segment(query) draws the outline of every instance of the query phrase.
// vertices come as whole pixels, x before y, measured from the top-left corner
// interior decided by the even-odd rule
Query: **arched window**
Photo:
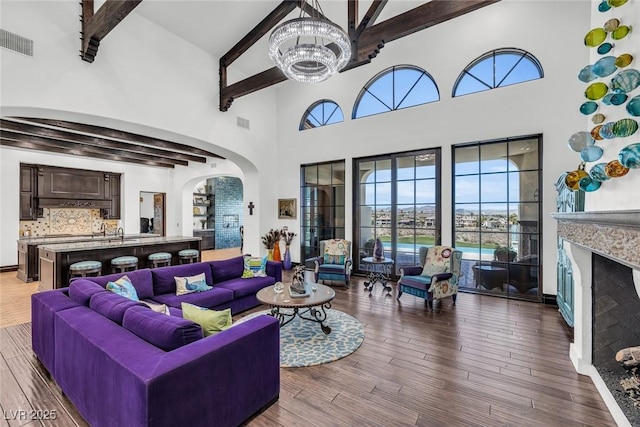
[[[432,77],[421,68],[409,65],[400,65],[384,70],[372,78],[362,89],[355,102],[352,117],[353,119],[424,104],[440,100],[439,91]]]
[[[540,62],[531,54],[523,50],[514,48],[503,48],[486,53],[469,64],[458,77],[454,85],[452,93],[453,97],[474,93],[542,78],[543,72]]]
[[[307,129],[328,125],[344,121],[343,113],[338,104],[330,100],[325,99],[316,102],[309,107],[305,112],[300,123],[299,130],[301,131]]]

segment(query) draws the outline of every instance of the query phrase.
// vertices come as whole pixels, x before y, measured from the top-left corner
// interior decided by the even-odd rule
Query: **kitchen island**
[[[69,266],[75,262],[93,260],[102,262],[102,268],[101,275],[112,274],[110,260],[119,256],[136,256],[138,260],[138,268],[150,268],[151,266],[147,259],[148,255],[158,252],[167,252],[172,254],[171,265],[179,264],[178,251],[185,249],[192,249],[201,250],[201,239],[198,237],[182,236],[143,238],[133,238],[129,237],[125,238],[110,237],[111,239],[103,240],[44,244],[38,246],[39,253],[40,275],[39,291],[65,287],[69,285]]]
[[[18,256],[18,265],[17,278],[26,282],[30,282],[39,280],[39,261],[38,246],[46,244],[68,243],[86,241],[108,241],[116,238],[116,235],[98,234],[53,235],[48,236],[30,237],[22,237],[17,240]],[[161,237],[157,234],[132,234],[124,236],[124,240]]]

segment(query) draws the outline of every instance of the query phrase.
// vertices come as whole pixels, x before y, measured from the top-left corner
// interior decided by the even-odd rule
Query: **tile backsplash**
[[[26,227],[30,228],[32,237],[48,236],[52,236],[64,234],[84,234],[99,233],[102,225],[105,224],[108,233],[115,233],[119,225],[119,220],[105,220],[101,218],[99,209],[75,209],[71,208],[59,209],[52,208],[50,209],[45,208],[43,211],[43,217],[35,221],[30,220],[26,221],[20,221],[20,235],[22,236]]]

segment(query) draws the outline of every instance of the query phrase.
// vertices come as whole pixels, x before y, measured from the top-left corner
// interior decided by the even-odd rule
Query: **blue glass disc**
[[[615,122],[608,122],[606,123],[600,127],[599,134],[602,138],[607,139],[612,139],[616,137],[615,133],[614,133],[613,129],[615,125]]]
[[[593,71],[593,66],[591,65],[587,65],[580,71],[578,75],[578,79],[583,82],[587,83],[591,81],[596,79],[598,77]]]
[[[610,85],[610,89],[618,93],[628,93],[640,86],[640,71],[633,69],[630,69],[622,71],[612,78]]]
[[[637,95],[629,101],[626,107],[627,112],[632,116],[639,117],[640,117],[640,95]],[[582,108],[581,106],[581,110],[582,112]]]
[[[611,100],[613,97],[615,93],[609,93],[602,98],[602,102],[606,105],[610,105],[612,104]]]
[[[606,163],[598,163],[592,167],[589,173],[589,174],[593,180],[600,181],[605,181],[611,178],[605,172]]]
[[[593,145],[585,148],[581,150],[580,155],[581,159],[586,162],[591,162],[599,160],[603,154],[603,149],[597,145]]]
[[[595,102],[591,101],[587,101],[580,106],[580,111],[582,114],[587,115],[591,114],[597,110],[598,106],[599,105]]]
[[[592,71],[596,76],[601,77],[605,77],[610,75],[614,73],[617,69],[615,62],[617,58],[614,56],[607,56],[598,60],[592,67]]]
[[[597,52],[598,54],[603,55],[608,53],[612,50],[615,45],[611,43],[607,42],[606,42],[597,47]]]
[[[578,185],[580,189],[586,192],[592,192],[598,190],[601,186],[601,181],[593,180],[591,177],[587,176],[582,178],[581,178]]]
[[[587,147],[595,145],[595,141],[589,132],[583,131],[579,131],[581,132],[577,132],[570,137],[568,145],[573,151],[577,152],[581,152],[581,150]]]
[[[598,6],[598,11],[602,13],[606,12],[611,9],[611,6],[609,5],[607,0],[603,0]]]
[[[640,143],[636,143],[627,146],[622,149],[619,153],[618,159],[622,165],[628,168],[633,168],[635,169],[640,168]]]
[[[610,99],[610,104],[613,105],[617,106],[623,104],[628,99],[628,95],[624,93],[614,93],[612,97]]]

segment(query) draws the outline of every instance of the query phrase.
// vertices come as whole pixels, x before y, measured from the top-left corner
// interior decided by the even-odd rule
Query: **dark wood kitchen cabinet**
[[[202,250],[215,249],[215,230],[193,230],[193,237],[198,237],[202,238],[201,245]]]
[[[20,220],[37,220],[37,209],[35,197],[36,197],[36,166],[20,164],[20,199],[19,212]]]
[[[121,219],[121,200],[120,196],[121,192],[121,174],[117,173],[105,173],[105,182],[104,180],[105,188],[105,197],[110,200],[110,207],[102,210],[102,215],[104,219]]]
[[[104,172],[78,169],[74,169],[39,165],[37,168],[37,196],[41,198],[58,198],[73,199],[96,200],[103,200],[107,199],[105,193],[106,187],[105,183],[108,174]]]

